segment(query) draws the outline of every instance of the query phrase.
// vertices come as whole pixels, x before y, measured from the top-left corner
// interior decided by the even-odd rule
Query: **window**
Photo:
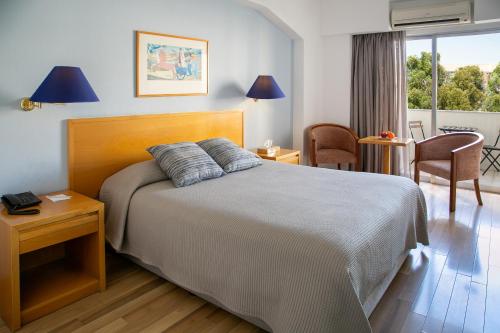
[[[437,110],[450,110],[500,112],[500,33],[488,33],[490,34],[443,37],[436,37],[437,67]],[[408,88],[408,109],[432,109],[432,70],[433,60],[432,38],[409,40],[407,44]]]
[[[418,128],[411,131],[418,142],[424,137],[439,134],[458,127],[472,129],[484,135],[486,144],[494,144],[500,129],[500,31],[480,34],[420,37],[407,40],[408,121],[423,125],[424,136]]]

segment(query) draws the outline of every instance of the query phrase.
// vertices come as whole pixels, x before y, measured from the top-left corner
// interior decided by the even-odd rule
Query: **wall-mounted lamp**
[[[249,91],[246,96],[252,98],[256,101],[260,99],[273,99],[284,98],[285,95],[280,88],[272,76],[259,75]]]
[[[41,103],[68,103],[95,102],[100,101],[79,67],[59,66],[55,66],[47,76],[35,92],[30,98],[23,98],[21,101],[21,108],[25,111],[31,111],[35,108],[41,108]]]

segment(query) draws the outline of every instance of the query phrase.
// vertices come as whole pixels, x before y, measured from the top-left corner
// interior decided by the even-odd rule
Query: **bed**
[[[69,127],[72,163],[74,185],[93,174],[100,179],[87,191],[95,191],[98,185],[107,209],[106,231],[109,243],[118,251],[129,256],[140,265],[267,330],[275,332],[370,332],[369,316],[405,259],[409,250],[416,247],[417,242],[428,244],[425,200],[418,186],[407,178],[296,166],[267,161],[261,166],[183,188],[176,188],[164,177],[154,161],[140,162],[148,158],[131,158],[115,146],[124,144],[106,140],[109,131],[101,120],[97,122],[90,120],[72,122]],[[207,118],[218,117],[211,123],[219,129],[191,131],[194,140],[225,135],[242,146],[243,122],[235,113],[205,113]],[[98,152],[90,152],[81,137],[90,127],[102,144]],[[218,120],[226,122],[236,121],[242,130],[229,133],[224,126],[218,127]],[[176,129],[192,127],[191,118],[176,118]],[[157,138],[154,133],[153,144],[172,141],[167,133]],[[146,136],[147,131],[133,130],[123,136]],[[114,171],[110,171],[110,163],[101,161],[99,155],[117,162]],[[137,128],[139,118],[118,120]],[[121,156],[109,157],[103,151],[118,151]],[[211,121],[200,121],[202,128]],[[86,155],[94,155],[93,164]],[[152,143],[149,137],[142,144]],[[165,123],[173,122],[167,116]]]

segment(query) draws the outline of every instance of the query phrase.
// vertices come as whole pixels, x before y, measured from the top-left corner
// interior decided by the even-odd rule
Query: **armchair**
[[[479,183],[481,154],[484,142],[484,138],[481,134],[475,133],[452,133],[433,137],[423,141],[416,143],[415,158],[415,182],[419,185],[420,171],[423,171],[450,181],[450,199],[449,208],[450,212],[455,211],[456,205],[456,182],[466,180],[474,180],[474,184],[476,196],[479,205],[482,205]]]
[[[310,127],[309,131],[310,149],[310,158],[312,166],[316,167],[320,164],[336,164],[340,170],[342,164],[348,164],[350,171],[353,164],[356,171],[360,171],[360,158],[359,139],[355,132],[350,128],[335,124],[318,124]]]

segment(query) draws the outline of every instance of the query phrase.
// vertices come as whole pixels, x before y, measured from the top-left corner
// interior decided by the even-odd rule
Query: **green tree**
[[[500,62],[493,71],[489,79],[488,86],[488,92],[491,94],[500,94]]]
[[[412,56],[408,57],[407,62],[408,88],[408,107],[414,109],[431,109],[432,83],[432,56],[430,52],[423,52],[418,56]],[[438,69],[438,86],[441,86],[446,81],[446,72],[443,66],[439,64]],[[438,60],[440,59],[440,55],[438,53]]]
[[[431,95],[428,93],[422,90],[415,88],[410,88],[408,91],[408,108],[413,109],[430,109],[432,108],[432,104]]]
[[[451,79],[451,83],[457,88],[461,90],[466,94],[470,104],[471,110],[479,110],[482,104],[485,97],[484,89],[483,84],[483,73],[478,66],[466,66],[460,68],[456,71]]]
[[[500,62],[493,71],[490,76],[488,83],[488,87],[487,96],[484,101],[483,106],[483,110],[491,112],[500,112]]]
[[[487,110],[494,108],[497,102],[495,95],[500,93],[500,63],[491,76],[488,86],[488,90],[486,93],[483,81],[484,75],[478,66],[467,66],[459,68],[455,73],[447,73],[442,65],[438,65],[438,108],[444,110],[478,110],[482,109]],[[423,52],[418,56],[411,56],[407,58],[408,80],[408,107],[415,109],[431,109],[432,83],[432,55],[428,52]],[[438,62],[441,56],[438,53]]]
[[[485,111],[492,112],[500,112],[500,94],[491,94],[493,95],[489,95],[485,100],[483,108]]]
[[[438,89],[438,109],[443,110],[465,110],[467,111],[474,110],[471,105],[468,96],[467,92],[457,87],[451,83],[447,83]]]

